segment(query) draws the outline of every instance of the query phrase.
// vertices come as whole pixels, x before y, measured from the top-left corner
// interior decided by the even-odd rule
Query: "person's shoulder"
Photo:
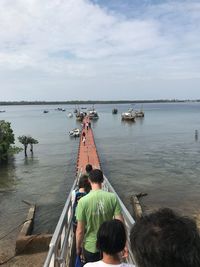
[[[100,261],[94,262],[90,262],[85,264],[84,267],[99,267],[103,265],[101,259]]]
[[[106,191],[103,191],[103,195],[104,194],[109,197],[112,198],[117,198],[115,193],[110,192]]]
[[[120,267],[137,267],[135,265],[126,263],[122,263],[121,262]]]

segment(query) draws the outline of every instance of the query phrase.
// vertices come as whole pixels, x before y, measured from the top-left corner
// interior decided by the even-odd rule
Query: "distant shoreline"
[[[194,100],[179,100],[175,99],[171,100],[165,99],[161,99],[157,100],[115,100],[111,101],[107,100],[106,101],[100,100],[95,100],[79,101],[75,100],[71,101],[0,101],[0,106],[19,105],[56,105],[63,104],[72,105],[91,104],[120,104],[133,103],[131,104],[140,103],[174,103],[193,102],[200,102],[200,99]]]

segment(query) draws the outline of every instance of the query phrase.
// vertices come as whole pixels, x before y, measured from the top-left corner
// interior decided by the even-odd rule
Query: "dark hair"
[[[97,249],[110,255],[113,255],[123,250],[125,246],[126,242],[126,233],[124,225],[120,220],[114,219],[115,220],[106,221],[101,225],[98,231],[97,236],[97,244],[96,242]]]
[[[96,170],[92,170],[89,175],[89,178],[92,183],[103,183],[103,179],[104,180],[102,171],[98,169],[94,169]]]
[[[86,175],[82,175],[79,180],[78,185],[79,188],[84,188],[85,192],[87,192],[87,193],[91,190],[91,186],[88,180],[88,176]]]
[[[173,212],[171,209],[165,208],[149,215],[144,216],[135,223],[131,231],[130,236],[131,248],[138,267],[200,267],[200,238],[195,221],[189,218],[181,216]]]
[[[89,173],[93,170],[93,168],[91,164],[87,164],[85,168],[86,172]]]

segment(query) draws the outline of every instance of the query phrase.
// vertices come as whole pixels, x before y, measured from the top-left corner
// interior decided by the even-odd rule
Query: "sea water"
[[[145,118],[138,118],[135,123],[121,122],[121,113],[132,107],[140,109],[140,105],[121,104],[113,105],[94,105],[99,115],[99,120],[92,123],[96,143],[103,171],[131,213],[132,213],[131,196],[141,193],[148,194],[140,200],[143,208],[147,212],[162,207],[169,207],[187,215],[199,214],[200,208],[200,163],[200,140],[195,135],[195,130],[200,131],[200,103],[190,102],[186,103],[165,103],[143,104]],[[17,146],[21,146],[17,140],[19,135],[30,135],[40,142],[35,146],[33,156],[29,151],[26,159],[22,151],[7,165],[0,166],[0,237],[25,220],[28,209],[26,202],[37,204],[37,208],[34,233],[52,233],[55,227],[64,204],[75,178],[76,160],[79,140],[70,138],[69,131],[76,127],[81,128],[80,123],[76,122],[75,117],[71,118],[67,117],[68,112],[73,112],[74,106],[68,105],[57,105],[41,106],[6,106],[1,108],[7,111],[0,114],[0,118],[10,122],[14,132]],[[113,116],[112,111],[114,107],[118,109],[118,114]],[[65,112],[54,110],[58,107],[66,108]],[[47,109],[49,113],[42,112]]]

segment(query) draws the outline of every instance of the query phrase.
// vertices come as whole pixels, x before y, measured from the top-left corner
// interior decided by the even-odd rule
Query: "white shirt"
[[[135,267],[135,265],[127,264],[128,263],[113,264],[108,264],[104,262],[101,260],[100,261],[94,262],[90,262],[85,264],[84,267]]]

